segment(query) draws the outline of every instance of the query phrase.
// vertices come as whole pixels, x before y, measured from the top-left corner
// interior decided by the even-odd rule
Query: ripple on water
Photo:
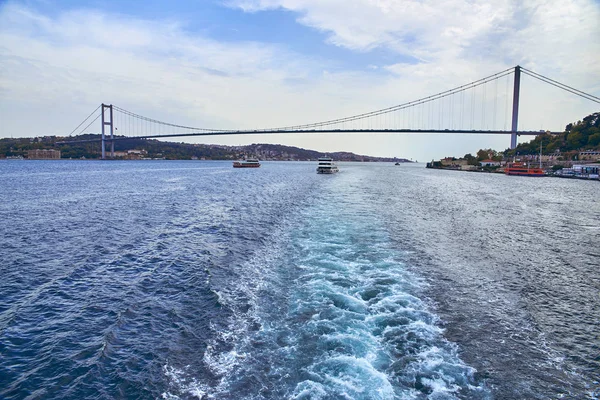
[[[0,397],[8,399],[33,398],[66,398],[341,399],[559,398],[598,398],[598,330],[597,227],[598,204],[595,192],[569,180],[516,180],[488,174],[463,174],[371,164],[349,164],[336,176],[317,176],[310,163],[266,163],[257,171],[234,171],[229,163],[212,162],[62,163],[0,163],[0,186],[12,189],[0,192],[0,277]]]
[[[462,362],[458,356],[456,347],[445,339],[436,317],[418,297],[420,282],[407,271],[375,218],[360,208],[360,197],[352,207],[340,212],[335,210],[336,204],[315,201],[277,234],[281,241],[273,243],[251,262],[244,265],[245,279],[235,285],[235,290],[222,291],[223,302],[236,305],[242,296],[251,305],[233,314],[227,332],[205,355],[205,362],[221,379],[219,385],[208,390],[208,398],[334,398],[363,399],[489,397],[489,391],[475,377],[475,370]],[[259,329],[251,331],[250,326],[258,323]]]

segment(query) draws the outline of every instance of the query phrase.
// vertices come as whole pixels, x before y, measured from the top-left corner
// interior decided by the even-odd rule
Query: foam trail
[[[277,241],[251,260],[245,267],[245,276],[219,295],[233,312],[226,330],[217,332],[216,340],[206,353],[204,362],[220,380],[207,391],[205,386],[200,388],[207,398],[231,399],[235,398],[258,399],[284,398],[301,399],[448,399],[461,397],[490,398],[488,390],[474,378],[475,370],[461,361],[453,344],[445,340],[437,318],[419,297],[422,282],[406,270],[399,250],[393,247],[386,232],[357,190],[337,203],[317,200],[289,221],[289,226],[282,227]]]

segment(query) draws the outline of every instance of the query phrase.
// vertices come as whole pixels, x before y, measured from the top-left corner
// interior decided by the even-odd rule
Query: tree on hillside
[[[567,143],[568,149],[577,149],[584,146],[587,142],[587,138],[583,136],[581,132],[579,130],[573,129],[572,131],[568,133],[567,138]]]
[[[493,159],[497,158],[498,154],[496,150],[490,149],[482,149],[477,152],[477,161],[481,161],[489,159]]]
[[[564,153],[576,152],[580,150],[586,149],[590,150],[595,149],[600,150],[600,111],[587,116],[581,120],[574,123],[567,124],[563,133],[557,135],[553,135],[546,133],[536,136],[535,139],[529,142],[520,144],[514,149],[507,149],[504,156],[511,157],[518,153],[522,155],[533,154],[539,153],[541,143],[544,154],[553,153],[559,150]]]
[[[469,153],[468,154],[464,154],[466,155],[462,158],[466,160],[468,165],[478,165],[477,157],[475,157]]]
[[[600,131],[589,136],[588,141],[588,145],[591,147],[600,147]]]

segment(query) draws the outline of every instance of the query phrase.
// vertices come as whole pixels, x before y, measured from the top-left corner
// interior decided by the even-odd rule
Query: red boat
[[[524,176],[529,176],[540,177],[545,176],[545,172],[542,168],[534,167],[529,167],[528,165],[518,164],[520,163],[515,163],[510,166],[505,167],[504,170],[505,174],[509,175]]]

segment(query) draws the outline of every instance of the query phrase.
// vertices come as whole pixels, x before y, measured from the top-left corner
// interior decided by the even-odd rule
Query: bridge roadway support
[[[106,105],[102,102],[101,109],[101,122],[102,126],[101,133],[102,131],[101,140],[101,144],[102,160],[106,159],[106,145],[105,126],[109,125],[110,129],[111,155],[111,158],[114,158],[114,138],[113,115],[113,105]],[[109,109],[109,115],[110,121],[107,122],[105,116],[105,109]]]
[[[518,120],[519,104],[520,82],[521,67],[517,65],[514,72],[514,79],[513,102],[512,118],[511,133],[511,141],[510,148],[512,149],[516,148],[517,144]]]

